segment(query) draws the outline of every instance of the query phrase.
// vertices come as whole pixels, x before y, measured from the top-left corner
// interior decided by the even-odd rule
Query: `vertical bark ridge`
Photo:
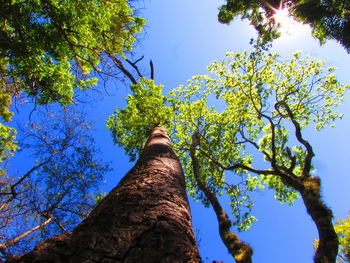
[[[139,159],[135,165],[120,182],[101,202],[81,224],[69,235],[62,235],[54,237],[39,244],[33,251],[18,258],[14,262],[70,262],[74,263],[87,262],[98,262],[105,263],[114,262],[133,263],[137,262],[152,263],[201,262],[192,228],[191,216],[185,189],[185,182],[181,166],[171,147],[170,139],[163,128],[155,126]]]

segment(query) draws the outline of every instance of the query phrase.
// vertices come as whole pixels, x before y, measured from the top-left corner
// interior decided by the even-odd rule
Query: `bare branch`
[[[154,79],[154,67],[153,62],[154,61],[150,60],[150,68],[151,72],[150,77],[153,81]]]
[[[204,151],[200,149],[198,150],[205,155],[208,158],[216,165],[222,169],[224,170],[228,170],[233,171],[237,169],[242,169],[247,171],[252,172],[256,174],[265,175],[279,175],[281,174],[277,171],[271,170],[261,170],[255,169],[249,166],[245,165],[239,163],[231,166],[226,166],[217,161],[217,160]]]
[[[144,57],[143,55],[142,57],[134,62],[129,61],[131,60],[126,59],[126,63],[127,61],[136,71],[139,77],[142,78],[143,76],[140,71],[137,65],[136,66],[137,62],[141,61]]]
[[[0,209],[1,210],[5,207],[12,201],[15,199],[18,194],[15,189],[18,185],[22,183],[28,176],[36,170],[40,168],[50,162],[50,161],[53,156],[54,155],[52,155],[45,161],[37,165],[32,168],[21,177],[17,182],[10,186],[10,192],[2,193],[0,193],[0,195],[12,195],[8,199],[1,204]]]
[[[119,59],[114,56],[110,56],[111,58],[115,63],[115,64],[117,67],[118,68],[129,78],[132,83],[132,84],[136,85],[138,83],[132,74],[125,68],[123,64]]]
[[[246,142],[250,144],[259,151],[263,153],[267,160],[271,162],[272,159],[270,155],[265,151],[260,149],[259,145],[255,142],[247,138],[244,133],[242,129],[240,130],[239,131],[239,132],[242,137],[245,141],[243,142]]]

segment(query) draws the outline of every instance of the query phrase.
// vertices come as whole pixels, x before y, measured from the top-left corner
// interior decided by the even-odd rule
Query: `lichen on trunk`
[[[334,229],[333,222],[333,216],[332,212],[324,203],[321,198],[320,189],[320,179],[316,177],[309,177],[302,180],[302,187],[300,192],[303,200],[308,212],[317,226],[319,236],[319,240],[314,260],[315,263],[327,263],[336,262],[337,253],[339,244],[338,237]]]

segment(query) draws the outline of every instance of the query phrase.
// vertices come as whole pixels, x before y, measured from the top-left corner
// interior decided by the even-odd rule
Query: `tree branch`
[[[283,106],[287,112],[287,114],[294,126],[295,130],[295,134],[298,141],[306,148],[307,154],[305,158],[305,162],[302,173],[301,177],[309,177],[312,164],[312,159],[315,155],[313,151],[312,147],[309,142],[305,140],[302,136],[300,124],[296,121],[293,113],[290,108],[286,103],[281,101],[276,104],[275,107],[278,108],[279,106]]]
[[[253,252],[249,245],[239,240],[238,236],[230,231],[232,224],[226,212],[225,212],[215,194],[210,190],[205,182],[202,178],[200,174],[200,165],[196,155],[196,146],[200,145],[200,134],[197,132],[195,132],[192,137],[192,143],[190,147],[190,154],[192,162],[193,173],[196,180],[198,184],[199,189],[204,192],[205,196],[210,202],[216,214],[219,225],[219,231],[221,238],[228,249],[230,253],[235,259],[237,263],[251,263],[253,259],[251,259]]]
[[[5,245],[0,245],[0,249],[2,250],[6,250],[8,248],[12,246],[18,242],[22,239],[26,237],[30,234],[43,227],[47,225],[53,220],[52,218],[48,218],[46,221],[36,226],[19,236],[13,239],[9,240],[5,242]]]
[[[139,77],[142,78],[143,76],[139,70],[138,66],[136,64],[144,58],[144,56],[142,56],[142,57],[134,62],[129,61],[131,60],[126,59],[126,63],[127,61],[136,71]]]
[[[132,84],[136,85],[138,83],[137,81],[131,73],[126,69],[121,61],[114,56],[110,56],[111,58],[115,63],[115,64],[117,67],[118,68],[129,78],[132,83]]]
[[[11,195],[11,197],[1,204],[0,209],[1,210],[6,206],[12,201],[15,199],[18,193],[16,192],[15,187],[16,187],[21,183],[33,172],[43,166],[50,162],[50,161],[53,156],[52,154],[45,162],[40,163],[40,164],[35,166],[32,168],[21,177],[17,182],[10,186],[10,192],[4,193],[0,193],[0,195]]]
[[[150,77],[153,81],[154,79],[154,67],[153,62],[154,61],[150,60],[150,68],[151,72]]]

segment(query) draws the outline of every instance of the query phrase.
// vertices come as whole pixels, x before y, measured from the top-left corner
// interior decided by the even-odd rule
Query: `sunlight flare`
[[[298,22],[295,20],[293,18],[290,14],[289,10],[290,9],[281,7],[278,9],[273,8],[273,9],[275,13],[272,18],[272,20],[273,18],[278,25],[279,23],[279,32],[281,32],[281,37],[284,38],[298,37],[307,31],[308,31],[309,27],[308,26]]]

